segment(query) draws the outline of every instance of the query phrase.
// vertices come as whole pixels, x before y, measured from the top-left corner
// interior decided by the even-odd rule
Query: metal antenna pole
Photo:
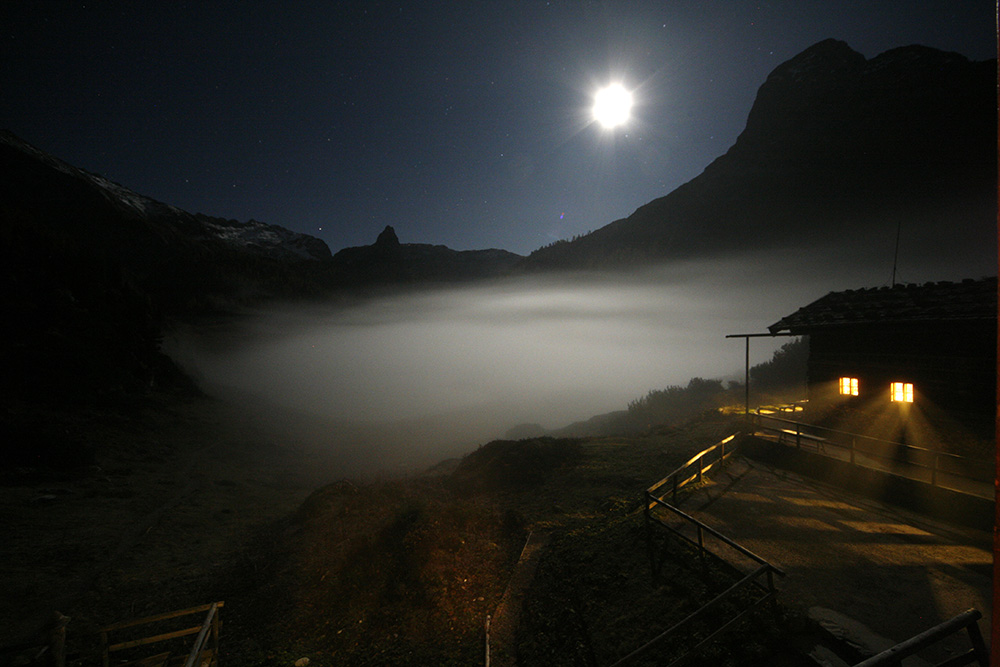
[[[901,217],[897,225],[897,232],[895,244],[893,265],[892,274],[891,287],[895,287],[899,245],[901,226]]]

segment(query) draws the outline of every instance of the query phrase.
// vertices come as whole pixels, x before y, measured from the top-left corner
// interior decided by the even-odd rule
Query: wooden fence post
[[[50,661],[53,667],[65,667],[66,659],[66,627],[71,619],[57,611],[53,615],[52,623],[49,636],[49,641]]]
[[[102,653],[102,667],[109,667],[110,663],[110,656],[109,645],[110,647],[108,632],[104,629],[101,633]]]
[[[650,564],[651,578],[655,586],[658,575],[656,564],[656,559],[655,548],[652,531],[652,525],[650,515],[651,510],[650,507],[653,496],[647,489],[643,494],[644,502],[644,520],[648,555]]]
[[[485,652],[484,661],[485,667],[490,667],[490,634],[491,616],[487,613],[485,624]]]
[[[217,610],[213,618],[212,625],[212,636],[214,647],[214,655],[213,664],[217,665],[219,660],[220,628],[220,615]]]
[[[977,620],[973,620],[967,627],[967,629],[974,653],[980,665],[985,667],[990,663],[989,651],[986,647],[982,634],[979,629]]]

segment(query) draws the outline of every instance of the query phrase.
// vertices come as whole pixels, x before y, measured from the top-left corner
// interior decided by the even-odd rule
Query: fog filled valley
[[[761,332],[768,325],[833,288],[826,272],[809,263],[777,257],[751,266],[744,261],[718,261],[615,274],[582,274],[522,277],[461,287],[432,287],[359,300],[349,305],[276,306],[209,325],[181,327],[167,336],[165,350],[209,394],[259,415],[272,413],[277,422],[298,414],[300,438],[336,459],[342,455],[346,473],[426,465],[461,453],[527,424],[553,429],[622,409],[651,390],[686,385],[692,377],[743,381],[743,341],[725,339],[726,334]],[[787,339],[755,339],[750,364],[765,362]],[[851,276],[839,275],[840,284],[850,284]]]
[[[694,627],[629,665],[668,664],[699,643],[693,666],[856,664],[862,652],[808,615],[827,593],[789,595],[732,624],[746,590],[715,604],[747,574],[674,538],[651,536],[649,485],[699,495],[704,509],[774,461],[733,455],[755,436],[742,408],[805,398],[808,361],[810,401],[794,418],[829,433],[849,417],[902,457],[947,425],[947,442],[933,440],[932,487],[941,461],[976,453],[941,476],[955,476],[995,452],[990,365],[982,355],[997,266],[996,64],[991,19],[984,61],[887,33],[861,51],[826,35],[811,45],[736,47],[752,16],[719,30],[728,5],[679,42],[665,37],[669,19],[642,20],[646,37],[625,29],[618,67],[644,50],[648,64],[608,87],[625,106],[609,118],[589,105],[604,41],[562,20],[615,24],[616,3],[539,3],[548,19],[513,21],[494,3],[437,8],[333,3],[302,61],[281,75],[239,55],[248,43],[268,58],[300,43],[295,30],[278,39],[284,20],[313,24],[307,13],[263,6],[218,16],[233,38],[191,48],[215,32],[184,29],[159,43],[120,25],[176,75],[163,95],[145,57],[126,57],[142,80],[124,78],[144,110],[129,124],[108,108],[54,120],[78,101],[126,99],[112,88],[26,109],[27,126],[0,124],[0,268],[6,280],[0,348],[0,567],[0,664],[120,664],[101,649],[107,625],[224,600],[222,644],[205,666],[480,665],[494,636],[498,665],[612,665],[661,632],[707,610]],[[911,637],[967,584],[985,589],[979,536],[879,505],[898,489],[880,481],[848,521],[848,491],[823,484],[871,479],[829,458],[840,478],[813,483],[779,470],[780,491],[745,492],[727,531],[772,517],[751,539],[816,552],[788,557],[788,581],[846,591],[840,611],[899,621],[885,636]],[[796,457],[834,448],[834,439],[793,429],[780,413],[774,447],[791,433]],[[684,92],[677,55],[702,43],[723,60],[697,58],[698,90]],[[60,91],[34,74],[63,58],[25,50],[31,88]],[[91,31],[66,18],[67,41],[103,39],[108,16],[97,13]],[[97,143],[72,150],[42,129],[49,124]],[[168,42],[198,55],[190,70],[174,70]],[[239,73],[202,66],[220,43]],[[881,23],[859,20],[861,38],[900,24],[899,10]],[[772,586],[772,571],[750,546],[736,548]],[[323,108],[311,121],[298,113],[297,89]],[[185,126],[159,127],[145,116],[161,106]],[[735,465],[703,476],[706,450]],[[115,132],[124,137],[141,171],[112,149]],[[69,620],[69,660],[50,659]],[[921,550],[940,542],[945,554],[932,571]],[[893,550],[884,567],[869,566],[867,550]],[[250,15],[269,25],[267,34],[236,28]],[[35,39],[12,23],[9,50]],[[343,88],[304,85],[317,71]],[[329,68],[316,55],[343,46]],[[900,378],[888,365],[917,358]],[[732,633],[702,643],[711,626]],[[47,8],[37,26],[63,20]],[[652,2],[649,17],[677,9]],[[798,35],[797,20],[773,34]],[[501,44],[514,61],[490,57]],[[790,336],[763,336],[775,323]],[[725,111],[731,131],[711,119]]]

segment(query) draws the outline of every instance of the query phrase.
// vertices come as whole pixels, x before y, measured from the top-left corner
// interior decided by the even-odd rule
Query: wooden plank
[[[661,633],[624,657],[613,663],[612,667],[624,664],[645,651],[700,615],[717,606],[732,593],[742,587],[747,582],[755,578],[770,566],[765,565],[754,572],[746,576],[734,584],[707,603],[683,619],[667,630]]]
[[[667,667],[672,667],[685,661],[689,656],[693,655],[715,638],[756,608],[764,602],[774,597],[774,593],[769,593],[756,600],[748,607],[724,624],[712,632],[696,645],[690,649],[683,655],[671,662]]]
[[[734,549],[751,559],[761,564],[766,565],[781,576],[785,576],[784,572],[764,559],[745,548],[706,524],[685,513],[681,510],[663,501],[659,501],[658,503],[677,515],[691,523],[702,527],[710,533]],[[661,522],[661,525],[667,525]]]
[[[196,634],[201,631],[202,626],[194,626],[194,627],[144,638],[122,642],[109,646],[107,650],[110,652],[114,652],[167,640]]]
[[[695,455],[689,460],[662,479],[647,488],[647,491],[652,494],[671,479],[675,475],[681,474],[688,467],[715,449],[729,442],[735,438],[736,434],[733,434],[712,446]]]
[[[170,657],[171,653],[169,651],[127,662],[121,663],[116,663],[116,667],[160,667],[166,664]]]
[[[927,647],[948,636],[964,629],[977,622],[983,616],[978,610],[970,609],[956,616],[857,664],[855,667],[874,667],[884,665],[891,665]]]
[[[960,667],[972,664],[979,660],[974,649],[970,649],[964,653],[954,656],[935,666],[937,667]],[[979,663],[985,667],[986,667],[988,663],[984,662]]]
[[[212,604],[205,618],[201,627],[200,633],[185,664],[185,667],[193,667],[197,661],[200,665],[199,657],[205,652],[206,643],[209,637],[209,632],[212,627],[212,622],[217,612],[217,604]]]
[[[206,611],[211,608],[212,604],[216,604],[220,608],[224,607],[224,601],[220,601],[215,603],[210,603],[182,610],[175,611],[133,620],[125,621],[113,624],[100,629],[99,632],[107,632],[135,626],[202,612]]]
[[[195,667],[199,667],[204,664],[215,665],[218,663],[218,655],[210,648],[206,647],[198,656],[197,662],[193,663]],[[179,661],[175,663],[177,667],[183,667],[189,663]]]

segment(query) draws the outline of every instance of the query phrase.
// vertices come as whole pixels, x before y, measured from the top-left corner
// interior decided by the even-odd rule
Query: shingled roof
[[[941,282],[832,292],[768,327],[772,334],[786,331],[792,334],[807,334],[811,331],[841,326],[917,322],[996,319],[997,314],[997,277],[978,280],[965,280],[961,282]]]

